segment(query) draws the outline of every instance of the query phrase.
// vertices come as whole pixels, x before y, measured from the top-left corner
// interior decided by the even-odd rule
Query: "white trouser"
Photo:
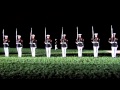
[[[66,57],[66,51],[67,47],[62,47],[62,57]]]
[[[9,51],[8,47],[4,47],[5,57],[8,57],[9,55]]]
[[[93,46],[94,52],[94,57],[98,57],[98,50],[99,46]]]
[[[117,47],[111,47],[112,49],[112,57],[116,57]]]
[[[56,44],[55,46],[55,50],[58,49]]]
[[[21,57],[22,55],[22,47],[17,47],[18,57]]]
[[[77,47],[78,49],[78,57],[82,57],[82,51],[83,47]]]
[[[35,51],[36,47],[31,47],[31,51],[32,57],[35,57]]]
[[[51,56],[51,47],[46,47],[46,56],[49,57]]]

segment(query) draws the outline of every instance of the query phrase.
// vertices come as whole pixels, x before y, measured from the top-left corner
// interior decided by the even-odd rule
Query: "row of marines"
[[[108,41],[111,45],[112,52],[111,56],[115,58],[116,56],[116,52],[118,47],[117,40],[118,42],[118,38],[115,37],[116,33],[112,33],[112,34]],[[93,43],[94,57],[98,57],[98,51],[99,47],[100,39],[98,36],[98,33],[94,33],[94,37],[91,38],[91,42]],[[78,51],[78,57],[82,57],[82,51],[84,47],[84,38],[82,38],[82,34],[78,34],[77,38],[75,43],[76,43]],[[46,34],[45,42],[44,40],[46,51],[46,55],[47,57],[51,57],[52,40],[51,39],[49,33],[47,36]],[[62,34],[62,39],[61,37],[60,41],[62,52],[62,57],[66,57],[66,51],[68,43],[68,41],[66,37],[66,34]],[[37,40],[35,38],[35,34],[31,34],[30,39],[30,43],[31,53],[32,57],[35,57],[35,53],[37,46]],[[17,51],[18,53],[18,57],[22,57],[23,39],[22,41],[21,36],[22,35],[17,35],[16,44]],[[9,55],[9,44],[10,40],[8,39],[8,35],[4,35],[3,43],[4,47],[5,57],[8,57]],[[57,47],[57,39],[55,39],[55,50],[59,49]]]

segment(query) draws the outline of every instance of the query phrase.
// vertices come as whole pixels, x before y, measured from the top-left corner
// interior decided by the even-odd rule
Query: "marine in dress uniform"
[[[9,44],[10,40],[8,39],[8,35],[5,35],[3,41],[4,50],[5,54],[5,57],[9,57]]]
[[[57,50],[58,49],[57,44],[57,39],[55,39],[55,50]]]
[[[17,42],[16,40],[16,44],[18,55],[18,57],[21,57],[22,55],[22,53],[23,41],[21,38],[21,35],[17,35],[18,37]]]
[[[116,56],[116,52],[118,47],[117,40],[118,42],[118,38],[115,37],[116,33],[114,33],[111,35],[111,39],[110,37],[108,41],[111,45],[112,53],[112,57],[115,58]]]
[[[78,52],[78,57],[82,57],[82,50],[84,46],[83,41],[84,43],[84,39],[80,36],[83,34],[78,34],[78,39],[77,37],[76,41]]]
[[[46,56],[49,57],[51,56],[51,52],[52,44],[51,45],[52,41],[50,38],[50,35],[46,35],[46,39],[44,43],[45,43],[46,52]]]
[[[68,40],[66,38],[66,34],[63,34],[62,36],[62,40],[61,38],[60,41],[62,52],[62,57],[66,57],[66,52]]]
[[[93,34],[96,35],[94,36],[96,37],[91,39],[93,44],[94,53],[94,57],[98,57],[98,52],[100,39],[98,37],[98,33]]]
[[[32,57],[35,57],[37,45],[37,40],[35,39],[35,35],[33,34],[32,33],[31,38],[30,45]]]

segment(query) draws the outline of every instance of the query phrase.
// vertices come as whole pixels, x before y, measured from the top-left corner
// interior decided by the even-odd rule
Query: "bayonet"
[[[61,42],[62,42],[63,32],[63,26],[62,28],[61,38]]]
[[[111,37],[113,33],[113,29],[111,24]]]
[[[45,28],[45,44],[46,42],[46,26]]]
[[[77,40],[78,38],[78,26],[77,28]]]
[[[17,27],[16,29],[16,44],[17,42]]]
[[[4,28],[2,34],[3,32],[3,44],[4,42]]]
[[[32,27],[31,26],[30,38],[30,43],[32,43],[31,40],[32,31]]]
[[[94,29],[92,25],[92,39],[94,39]]]

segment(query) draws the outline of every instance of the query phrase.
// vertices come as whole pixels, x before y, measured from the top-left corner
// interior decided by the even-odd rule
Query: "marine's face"
[[[8,37],[5,37],[5,39],[8,39]]]
[[[97,35],[94,36],[97,37]]]
[[[111,37],[113,38],[114,37],[113,33]]]
[[[63,36],[64,39],[66,36]]]
[[[18,39],[22,38],[20,37],[22,36],[18,36]]]
[[[78,37],[81,38],[80,34]]]
[[[48,39],[51,37],[47,36],[47,40]]]
[[[36,38],[34,37],[36,36],[32,36],[32,39]]]

